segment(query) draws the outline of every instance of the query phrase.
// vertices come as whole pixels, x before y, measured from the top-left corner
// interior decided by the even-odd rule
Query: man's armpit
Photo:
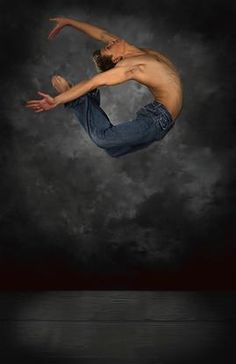
[[[115,67],[107,71],[106,71],[99,73],[92,78],[93,87],[108,86],[118,85],[119,84],[130,80],[134,80],[136,77],[138,71],[139,73],[139,66],[115,66]]]
[[[96,85],[96,87],[117,85],[132,79],[134,76],[134,70],[133,72],[131,71],[133,67],[132,68],[124,66],[117,67],[117,66],[107,71],[102,72],[98,74],[93,77],[93,80]]]

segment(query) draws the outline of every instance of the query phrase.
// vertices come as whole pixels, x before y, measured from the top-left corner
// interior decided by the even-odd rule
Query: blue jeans
[[[144,148],[156,141],[162,139],[173,126],[174,122],[171,115],[164,105],[154,100],[154,101],[141,108],[136,114],[136,117],[131,121],[124,122],[117,125],[113,125],[106,114],[100,106],[100,93],[99,89],[95,89],[77,99],[64,104],[65,108],[68,108],[72,109],[82,126],[88,134],[91,139],[98,147],[102,148],[112,157],[118,157]]]

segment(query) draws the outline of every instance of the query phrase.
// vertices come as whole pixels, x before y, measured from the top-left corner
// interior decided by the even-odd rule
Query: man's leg
[[[131,121],[121,123],[117,125],[113,125],[106,114],[101,108],[98,100],[100,96],[99,90],[95,90],[96,94],[89,93],[69,103],[65,104],[65,108],[72,108],[80,123],[87,132],[95,144],[106,151],[111,157],[118,157],[145,148],[155,140],[156,132],[155,126],[148,121],[137,118]]]
[[[94,143],[105,150],[110,156],[115,157],[130,153],[139,149],[143,149],[154,141],[156,130],[154,125],[150,121],[138,116],[132,121],[125,122],[117,125],[113,125],[106,114],[100,106],[100,93],[98,89],[96,89],[82,96],[77,99],[67,103],[64,106],[73,110],[79,121]],[[57,77],[57,82],[52,80],[53,85],[57,90],[61,89],[61,93],[65,91],[60,88],[59,80],[61,84],[68,82],[58,76]]]

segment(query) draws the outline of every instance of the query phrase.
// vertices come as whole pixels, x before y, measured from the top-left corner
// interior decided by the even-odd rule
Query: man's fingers
[[[37,112],[44,111],[44,108],[42,106],[41,101],[37,100],[32,100],[27,102],[26,101],[25,107],[29,109],[31,109]]]
[[[49,33],[48,38],[49,39],[50,39],[56,35],[58,32],[59,34],[60,28],[61,27],[57,26]]]
[[[27,108],[36,109],[41,108],[41,106],[37,105],[27,105],[29,106],[26,105]]]
[[[27,107],[36,107],[37,105],[37,107],[41,105],[37,103],[32,103],[24,105]]]
[[[49,39],[53,38],[54,34],[53,30],[52,32],[49,33],[48,38]]]
[[[49,39],[53,38],[58,32],[58,31],[53,30],[53,31],[49,33],[48,38]]]
[[[41,103],[36,101],[37,102],[30,102],[26,103],[26,105],[24,106],[29,107],[41,107]]]
[[[25,102],[28,104],[30,104],[37,103],[41,100],[31,100],[29,101]]]
[[[38,103],[36,104],[26,104],[25,106],[29,108],[38,107],[40,106]]]

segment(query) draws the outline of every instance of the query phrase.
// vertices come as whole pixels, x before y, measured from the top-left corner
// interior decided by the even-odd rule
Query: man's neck
[[[125,43],[123,53],[123,57],[124,59],[127,58],[140,55],[146,53],[140,49],[136,47],[131,45],[126,45]]]

